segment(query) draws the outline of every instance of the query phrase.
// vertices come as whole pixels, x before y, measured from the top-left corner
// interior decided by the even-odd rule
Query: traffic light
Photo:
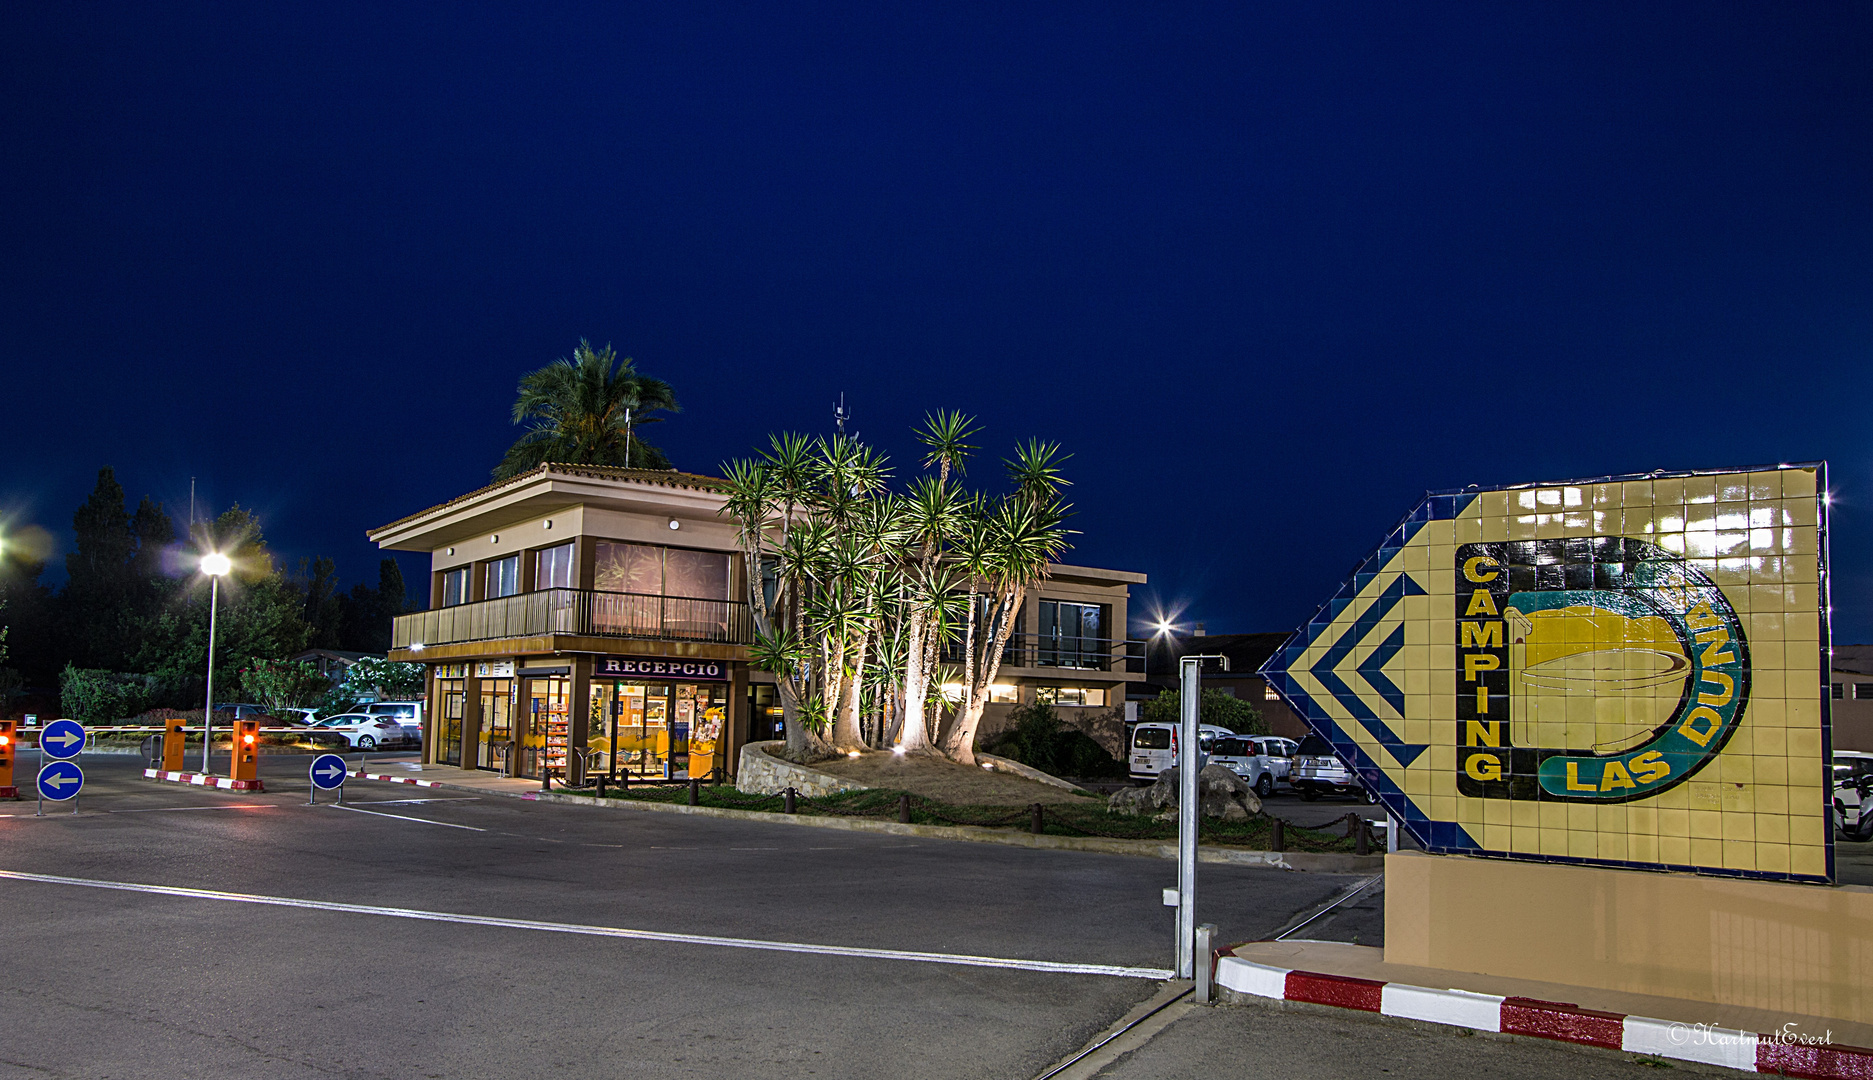
[[[165,720],[165,732],[163,738],[162,760],[161,769],[166,772],[179,772],[184,770],[184,752],[185,736],[183,730],[185,722],[182,718],[173,717]]]
[[[0,720],[0,798],[18,799],[18,794],[13,777],[16,736],[14,721]]]
[[[257,761],[259,746],[259,722],[254,720],[236,720],[233,727],[230,779],[234,790],[261,790],[257,775]]]

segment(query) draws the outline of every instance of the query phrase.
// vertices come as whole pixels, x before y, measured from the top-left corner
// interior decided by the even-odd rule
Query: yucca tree
[[[531,422],[533,426],[511,446],[492,473],[497,480],[514,476],[548,462],[668,469],[671,463],[659,449],[643,441],[637,429],[661,419],[652,413],[681,411],[668,382],[636,372],[632,358],[618,358],[610,344],[598,350],[582,339],[570,358],[563,358],[522,377],[511,415],[515,425]]]

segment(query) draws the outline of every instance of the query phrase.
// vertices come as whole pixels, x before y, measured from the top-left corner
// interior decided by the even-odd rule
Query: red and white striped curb
[[[1575,1005],[1449,989],[1443,990],[1283,968],[1223,954],[1218,961],[1216,984],[1245,995],[1334,1006],[1485,1031],[1531,1036],[1763,1073],[1828,1080],[1873,1080],[1873,1051],[1849,1046],[1803,1044],[1803,1038],[1821,1033],[1758,1033],[1584,1009]]]
[[[366,779],[408,784],[423,787],[439,787],[444,786],[442,782],[408,777],[368,773],[360,769],[349,771],[348,776]]]
[[[264,791],[261,780],[235,780],[230,778],[190,772],[166,771],[147,767],[143,773],[145,778],[189,784],[197,786],[207,786],[225,790]]]

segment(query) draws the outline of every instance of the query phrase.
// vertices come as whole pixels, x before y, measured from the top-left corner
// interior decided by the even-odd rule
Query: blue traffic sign
[[[53,801],[64,801],[78,795],[84,783],[84,775],[77,765],[68,761],[55,761],[43,767],[37,777],[38,791],[43,798]]]
[[[317,789],[328,790],[339,788],[345,783],[347,768],[345,761],[339,755],[327,753],[317,756],[310,765],[309,773],[311,782]]]
[[[40,733],[40,749],[45,757],[60,760],[74,758],[83,750],[87,736],[82,725],[70,719],[57,719],[46,725]]]

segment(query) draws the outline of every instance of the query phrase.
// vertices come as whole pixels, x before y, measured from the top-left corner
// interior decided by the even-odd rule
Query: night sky
[[[0,364],[6,387],[0,502],[10,528],[37,522],[63,539],[101,464],[185,517],[191,475],[207,508],[253,507],[282,556],[334,555],[344,585],[377,577],[366,530],[479,486],[517,431],[507,419],[517,378],[591,338],[672,383],[686,410],[648,434],[682,468],[708,473],[784,428],[826,433],[842,391],[863,434],[913,469],[910,427],[933,407],[975,412],[987,429],[971,478],[996,485],[1001,455],[1031,436],[1069,449],[1077,562],[1148,572],[1152,597],[1214,633],[1287,629],[1301,622],[1425,489],[1824,458],[1833,462],[1836,640],[1873,640],[1873,4],[1712,4],[932,5],[908,14],[871,5],[10,4],[0,11]]]

